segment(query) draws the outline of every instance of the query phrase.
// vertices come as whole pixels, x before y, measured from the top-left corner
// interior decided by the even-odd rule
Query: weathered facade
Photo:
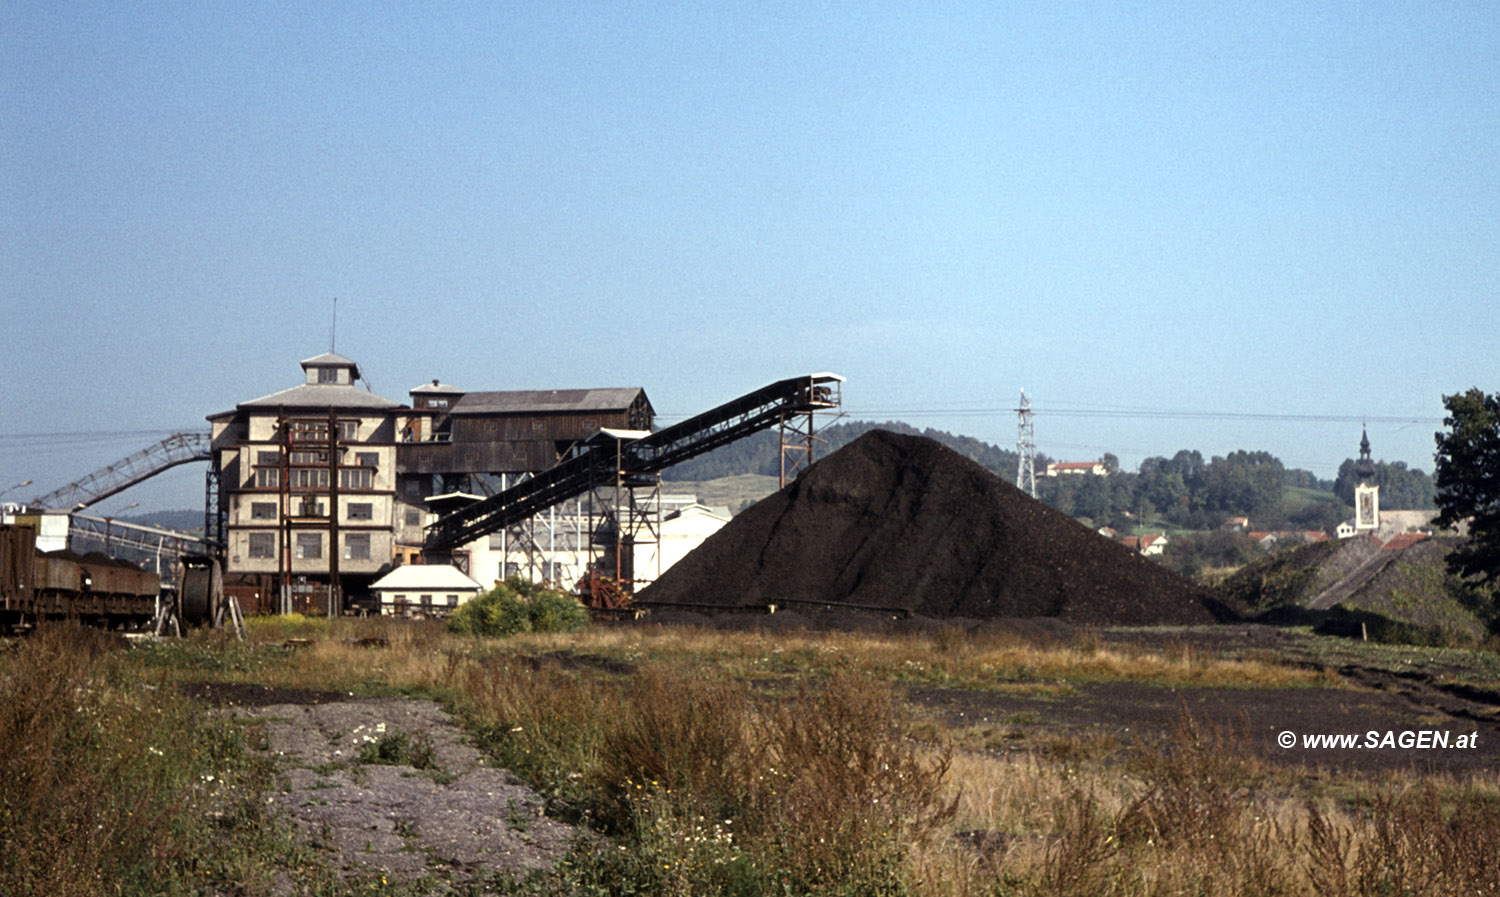
[[[331,600],[365,595],[376,577],[420,555],[425,525],[434,517],[428,499],[450,492],[488,488],[552,467],[575,444],[605,427],[650,428],[653,412],[642,388],[468,393],[435,380],[410,391],[410,406],[387,399],[355,385],[361,378],[357,363],[331,353],[301,361],[303,383],[211,416],[213,460],[224,532],[226,575],[248,586],[262,610],[326,611]]]
[[[213,463],[218,472],[224,525],[226,573],[263,580],[262,592],[278,596],[274,609],[307,611],[327,607],[330,580],[336,576],[344,591],[360,590],[390,564],[396,541],[407,533],[409,507],[397,500],[397,435],[408,417],[405,406],[354,386],[360,374],[354,361],[330,353],[302,361],[304,381],[301,385],[237,405],[234,410],[211,416]],[[419,514],[410,522],[419,541],[422,521]]]
[[[605,428],[650,430],[654,413],[643,389],[630,388],[463,393],[435,382],[411,391],[416,422],[405,434],[400,449],[400,466],[412,480],[424,475],[518,474],[546,470],[563,457],[568,448]]]

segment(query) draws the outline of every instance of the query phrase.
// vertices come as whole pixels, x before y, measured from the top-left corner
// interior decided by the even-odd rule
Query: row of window
[[[288,460],[291,465],[328,465],[328,453],[324,451],[297,450],[290,452]],[[257,450],[255,458],[255,467],[278,467],[282,464],[279,451]],[[354,466],[374,468],[379,467],[379,452],[357,452],[354,456]]]
[[[324,550],[324,538],[322,533],[294,533],[293,556],[298,559],[322,559]],[[277,557],[277,538],[279,534],[274,532],[249,533],[248,556],[253,559],[273,559]],[[362,560],[371,558],[371,533],[350,533],[343,536],[343,559]]]
[[[295,442],[327,442],[329,430],[327,421],[294,420],[289,422],[290,439]],[[338,420],[339,440],[352,441],[357,439],[359,420]]]
[[[325,489],[329,487],[330,479],[328,468],[292,468],[287,471],[287,481],[289,488],[314,489]],[[367,490],[373,488],[373,468],[340,468],[339,473],[339,488]],[[255,472],[254,485],[258,488],[278,488],[281,482],[281,471],[276,468],[257,468]]]
[[[425,608],[429,608],[435,605],[433,594],[420,594],[414,602]],[[394,594],[393,599],[398,611],[403,610],[412,603],[405,594]],[[447,607],[457,607],[459,602],[459,596],[455,594],[447,594],[444,599]]]
[[[346,521],[374,521],[374,505],[370,502],[349,502],[344,505]],[[278,519],[278,501],[255,501],[250,504],[250,519],[273,521]],[[326,517],[326,505],[321,501],[304,499],[293,505],[294,515],[302,517]],[[421,526],[421,514],[418,510],[408,508],[405,512],[404,521],[407,526]]]

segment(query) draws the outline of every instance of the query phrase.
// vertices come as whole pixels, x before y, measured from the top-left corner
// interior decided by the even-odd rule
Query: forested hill
[[[1238,451],[1206,459],[1198,451],[1182,450],[1172,457],[1146,458],[1135,473],[1118,469],[1117,459],[1108,453],[1099,460],[1113,473],[1107,477],[1045,477],[1047,458],[1039,453],[1035,461],[1039,499],[1065,513],[1123,529],[1150,518],[1180,529],[1216,529],[1230,516],[1248,516],[1258,529],[1320,529],[1330,531],[1352,514],[1354,479],[1352,459],[1344,462],[1335,481],[1320,480],[1307,470],[1286,469],[1279,459],[1265,451]],[[1010,482],[1016,481],[1017,453],[973,438],[931,429],[920,431],[906,423],[857,421],[833,425],[821,430],[817,456],[823,457],[875,428],[929,437],[965,455]],[[663,472],[669,481],[704,481],[743,474],[779,475],[779,439],[773,430],[737,442]],[[1381,506],[1387,510],[1433,508],[1433,487],[1430,475],[1399,462],[1376,464],[1376,479],[1381,488]]]
[[[819,431],[815,457],[823,457],[872,430],[881,429],[904,434],[925,436],[948,446],[1011,482],[1015,480],[1018,457],[1016,453],[976,439],[933,429],[919,430],[909,424],[894,422],[853,421],[829,426]],[[664,479],[671,481],[701,481],[748,473],[778,476],[780,471],[778,434],[773,430],[759,433],[668,469],[663,474]],[[1038,458],[1038,468],[1044,468],[1045,460]]]

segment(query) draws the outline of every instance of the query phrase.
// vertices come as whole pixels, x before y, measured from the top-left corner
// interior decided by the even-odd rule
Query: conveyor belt
[[[780,423],[789,416],[839,406],[841,376],[822,372],[778,381],[674,425],[636,439],[598,437],[580,446],[574,455],[550,469],[511,488],[439,519],[428,528],[425,549],[436,552],[446,551],[516,523],[596,487],[613,483],[620,475],[651,474]]]
[[[149,447],[131,455],[43,496],[31,499],[28,503],[31,507],[76,510],[99,502],[178,465],[193,462],[210,460],[211,444],[210,434],[205,432],[185,432],[174,434]]]

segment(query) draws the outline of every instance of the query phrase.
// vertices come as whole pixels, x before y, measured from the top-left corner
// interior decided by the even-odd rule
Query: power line
[[[65,431],[14,433],[0,434],[0,445],[12,450],[77,447],[93,445],[101,445],[139,439],[159,439],[172,433],[203,430],[200,427],[172,428],[165,427],[153,429],[98,431]]]
[[[1348,414],[1306,414],[1275,412],[1194,411],[1161,409],[1040,407],[1033,405],[1031,410],[1034,415],[1048,417],[1070,417],[1112,419],[1181,420],[1309,423],[1363,423],[1401,425],[1442,425],[1443,417]],[[852,407],[846,409],[846,416],[870,418],[899,416],[904,417],[970,417],[1010,415],[1017,413],[1015,408],[958,406],[948,407],[929,406],[920,408],[871,409]],[[657,415],[661,419],[676,420],[678,415]]]

